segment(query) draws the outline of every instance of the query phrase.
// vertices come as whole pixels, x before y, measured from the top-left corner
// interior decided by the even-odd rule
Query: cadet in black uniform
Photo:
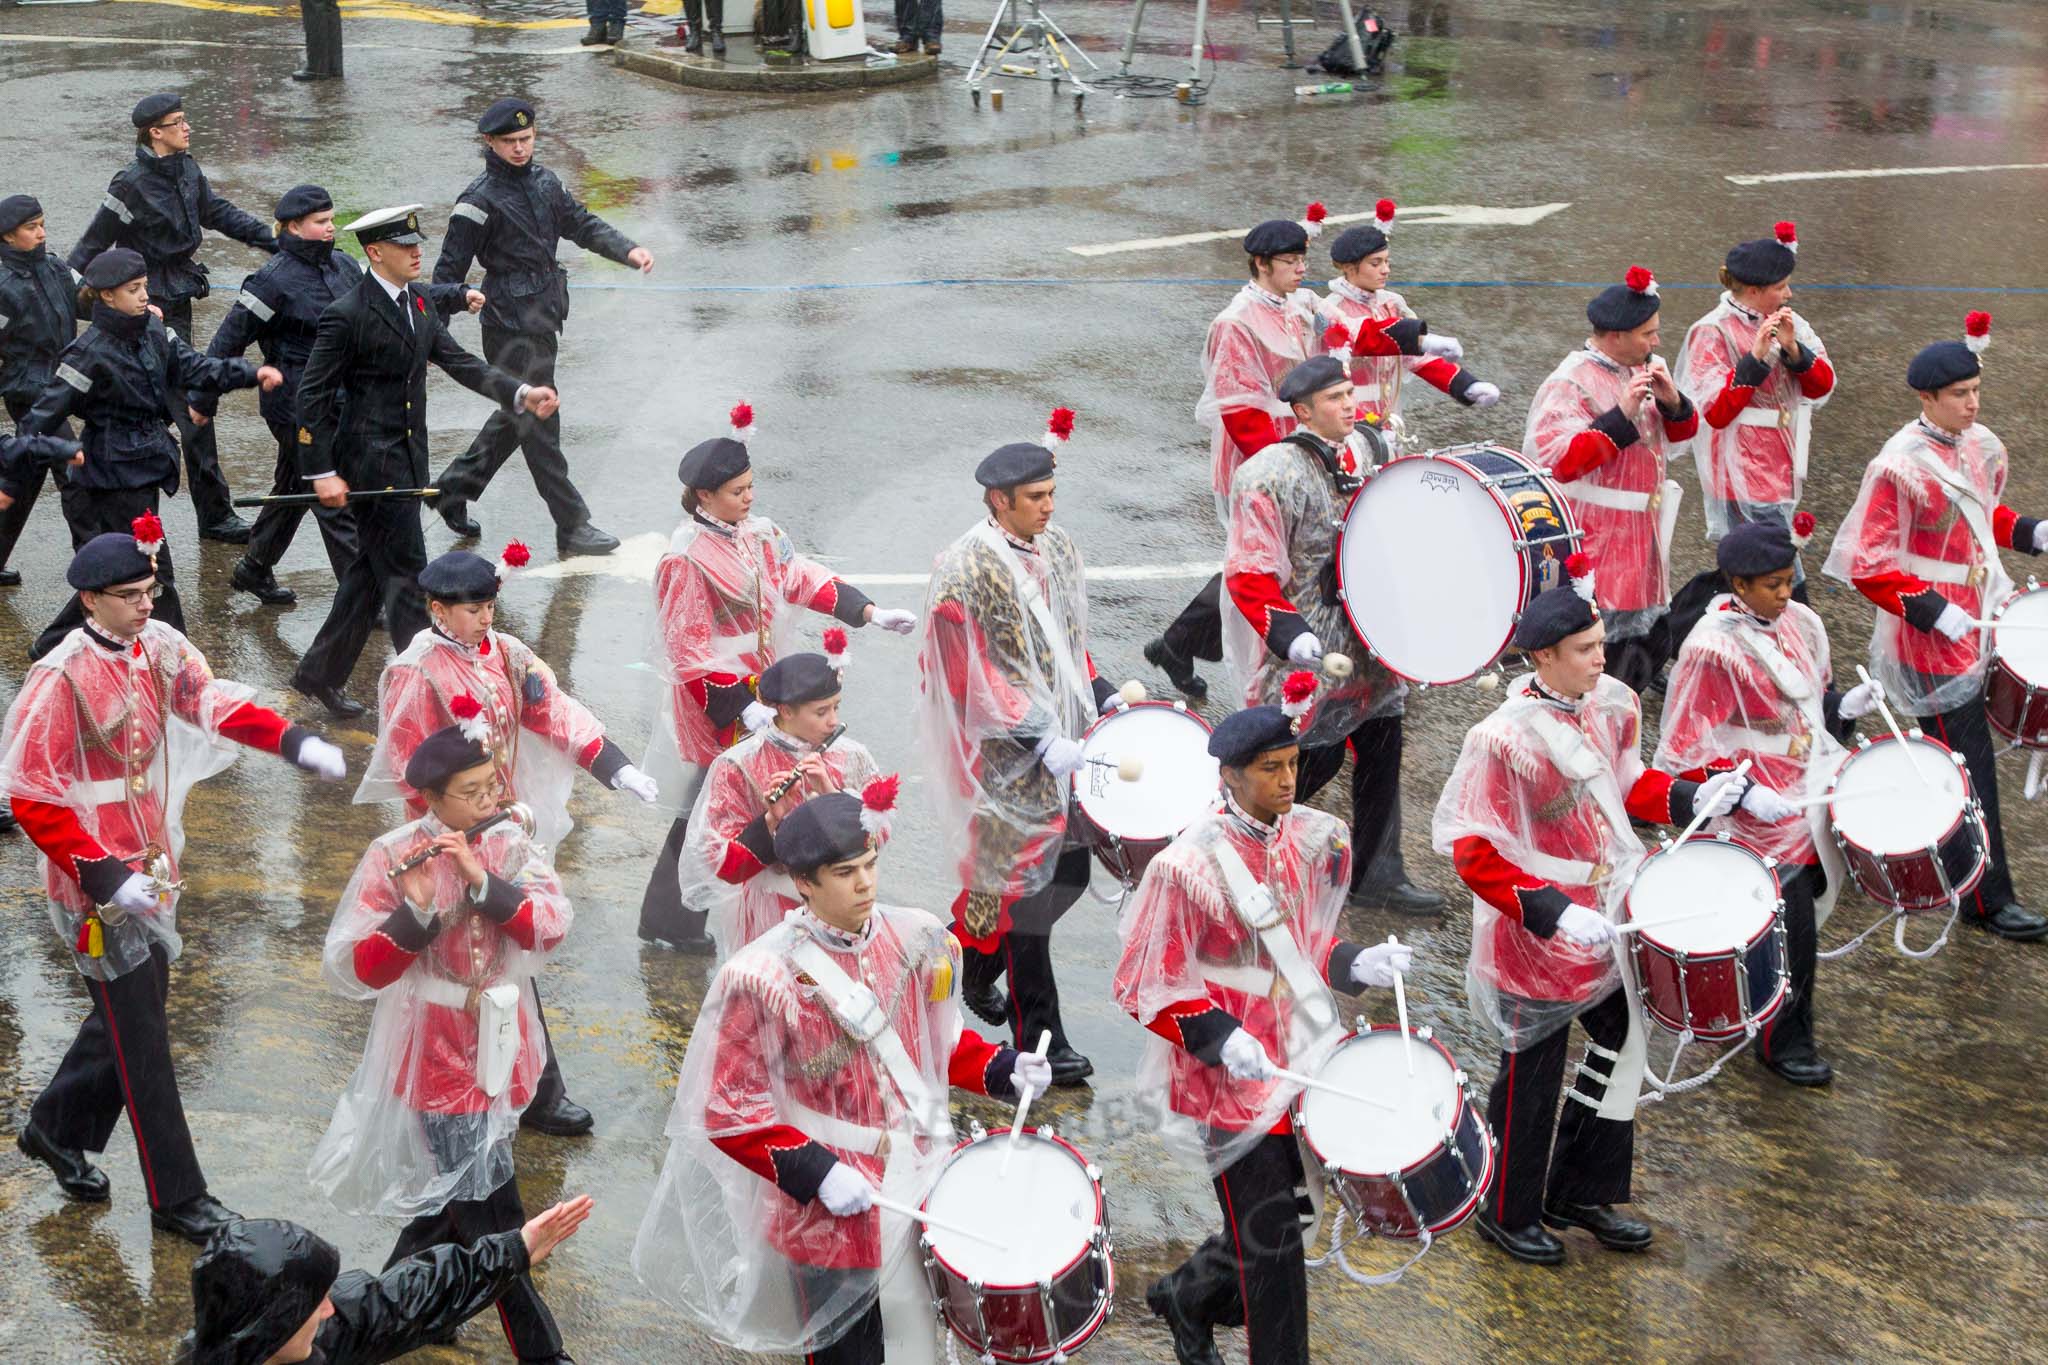
[[[345,506],[350,488],[424,487],[427,477],[426,377],[429,361],[472,391],[543,418],[553,414],[558,400],[552,388],[526,384],[469,354],[451,336],[417,284],[421,260],[418,204],[376,211],[349,225],[370,262],[370,273],[323,312],[299,384],[299,470],[326,507]],[[341,716],[360,715],[365,708],[342,691],[366,641],[379,605],[385,607],[393,648],[401,651],[427,620],[415,578],[427,562],[418,509],[410,497],[361,501],[354,506],[359,547],[342,574],[329,614],[291,681],[293,686]]]
[[[58,356],[76,337],[77,322],[87,311],[79,299],[79,277],[64,261],[48,254],[42,206],[31,195],[19,194],[0,199],[0,391],[9,419],[19,423],[53,377]],[[20,572],[6,565],[43,487],[42,465],[28,467],[20,487],[9,490],[14,503],[0,513],[0,587],[20,584]],[[63,473],[53,469],[52,476],[61,489]]]
[[[482,342],[485,359],[533,385],[553,386],[560,330],[569,310],[566,274],[556,261],[558,239],[566,238],[613,261],[651,273],[654,257],[576,202],[555,174],[533,160],[536,116],[530,103],[509,97],[493,104],[479,121],[485,170],[463,190],[453,210],[432,279],[439,284],[463,283],[474,258],[485,268]],[[508,412],[492,414],[469,446],[433,483],[443,492],[435,505],[445,523],[461,537],[481,536],[481,527],[467,515],[467,503],[477,499],[516,446],[523,451],[535,483],[555,522],[560,554],[607,554],[618,546],[617,539],[591,525],[589,509],[569,477],[558,416],[524,422]]]
[[[278,249],[270,228],[214,191],[190,153],[191,127],[182,110],[181,95],[166,92],[145,97],[130,115],[138,134],[134,161],[114,174],[101,205],[67,260],[78,271],[111,245],[138,252],[146,263],[150,296],[161,311],[165,325],[189,344],[197,345],[191,304],[209,293],[206,265],[193,259],[206,228],[270,253]],[[250,528],[233,510],[210,428],[193,422],[181,406],[174,413],[185,460],[186,476],[203,538],[240,545],[248,540]]]

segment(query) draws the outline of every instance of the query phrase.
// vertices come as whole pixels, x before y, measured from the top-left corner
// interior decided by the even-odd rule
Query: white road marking
[[[1436,205],[1400,206],[1397,228],[1416,226],[1531,226],[1571,206],[1569,201],[1521,207],[1498,207],[1474,205]],[[1089,257],[1159,249],[1243,237],[1250,228],[1236,228],[1108,243],[1068,246],[1069,253]],[[1331,215],[1325,220],[1326,226],[1374,220],[1373,210]]]
[[[2048,170],[2048,163],[2002,163],[1998,164],[1876,168],[1760,174],[1731,174],[1723,178],[1736,185],[1748,186],[1805,181],[1948,175],[1964,173],[2030,170]]]
[[[626,538],[617,550],[606,556],[579,556],[518,571],[507,583],[512,586],[525,579],[555,580],[584,576],[601,576],[651,583],[658,560],[666,553],[670,536],[653,531]],[[1092,582],[1118,582],[1205,578],[1220,570],[1220,560],[1148,565],[1106,565],[1086,567],[1085,576]],[[929,573],[846,572],[839,576],[856,586],[889,587],[921,586],[928,581]]]

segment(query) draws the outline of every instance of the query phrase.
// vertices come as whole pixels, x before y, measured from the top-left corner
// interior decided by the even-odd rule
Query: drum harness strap
[[[1094,713],[1092,695],[1083,672],[1072,655],[1066,635],[1054,618],[1044,594],[999,530],[984,520],[975,527],[975,533],[993,552],[1011,576],[1018,598],[1025,606],[1046,642],[1053,661],[1061,691],[1071,691],[1081,705],[1080,715],[1086,716]]]

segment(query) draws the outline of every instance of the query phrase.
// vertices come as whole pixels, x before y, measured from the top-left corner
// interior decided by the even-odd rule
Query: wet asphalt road
[[[1201,331],[1242,273],[1231,241],[1080,258],[1065,247],[1244,226],[1319,198],[1354,213],[1384,192],[1408,204],[1571,205],[1531,226],[1409,226],[1396,235],[1396,283],[1507,397],[1489,416],[1419,392],[1409,420],[1428,443],[1519,438],[1528,396],[1582,329],[1584,296],[1639,261],[1664,281],[1667,358],[1700,311],[1725,245],[1794,217],[1803,243],[1798,304],[1827,341],[1842,383],[1817,423],[1809,501],[1826,534],[1848,508],[1864,461],[1914,409],[1899,377],[1910,354],[1981,306],[1998,316],[1984,418],[2013,448],[2012,505],[2043,509],[2044,198],[2038,170],[1735,186],[1725,174],[2034,161],[2048,133],[2040,80],[2048,13],[2020,3],[1389,3],[1400,42],[1375,94],[1297,104],[1276,36],[1236,3],[1212,13],[1215,85],[1207,104],[1058,98],[1009,79],[1005,112],[972,107],[957,84],[990,10],[955,5],[941,83],[875,95],[817,99],[708,96],[621,74],[572,44],[582,22],[534,2],[445,11],[382,3],[350,18],[347,83],[295,86],[297,15],[260,5],[134,3],[0,7],[0,66],[10,117],[0,140],[0,192],[35,191],[67,248],[128,152],[127,107],[150,88],[181,87],[215,188],[259,213],[294,182],[324,182],[347,214],[417,199],[436,229],[475,166],[469,120],[497,95],[518,90],[541,106],[541,159],[658,258],[651,280],[568,251],[575,298],[560,370],[568,444],[599,524],[630,540],[618,557],[512,583],[499,622],[533,644],[631,752],[645,743],[656,693],[642,657],[653,548],[675,521],[673,462],[741,397],[756,404],[761,504],[805,549],[851,575],[913,575],[976,515],[971,464],[994,443],[1033,436],[1055,403],[1082,414],[1063,466],[1060,515],[1094,565],[1163,565],[1215,558],[1205,441],[1192,419]],[[1615,1257],[1576,1235],[1564,1270],[1519,1268],[1461,1231],[1397,1287],[1368,1291],[1324,1275],[1311,1288],[1317,1359],[2018,1359],[2038,1352],[2031,1302],[2048,1213],[2038,1041],[2048,1029],[2048,952],[1962,931],[1926,964],[1875,945],[1821,973],[1820,1034],[1840,1078],[1828,1092],[1792,1092],[1741,1059],[1705,1093],[1646,1110],[1638,1138],[1637,1207],[1659,1230],[1648,1256]],[[396,1226],[341,1216],[305,1193],[302,1170],[359,1051],[369,1011],[325,991],[317,951],[337,894],[365,843],[397,818],[252,754],[194,796],[174,1019],[186,1105],[215,1193],[245,1213],[298,1216],[340,1244],[349,1265],[380,1264]],[[625,1264],[702,985],[701,964],[640,948],[632,927],[662,819],[584,782],[560,862],[580,917],[542,987],[572,1094],[599,1114],[594,1138],[519,1142],[527,1206],[589,1190],[598,1212],[541,1278],[581,1361],[730,1359],[635,1284]],[[105,1157],[114,1203],[74,1207],[11,1149],[0,1160],[0,1356],[10,1361],[159,1361],[189,1321],[188,1246],[151,1234],[125,1124]],[[1098,1064],[1098,1084],[1050,1106],[1106,1169],[1119,1250],[1119,1310],[1088,1359],[1171,1360],[1140,1296],[1215,1220],[1209,1188],[1125,1122],[1140,1034],[1104,995],[1115,940],[1109,907],[1084,900],[1056,936],[1071,1033]],[[216,666],[304,720],[320,720],[282,685],[325,608],[330,576],[309,528],[283,567],[302,604],[278,613],[229,590],[234,549],[196,545],[187,501],[165,512],[195,637]],[[0,1129],[13,1133],[71,1037],[85,997],[46,923],[28,845],[0,844]],[[1461,1004],[1468,916],[1418,923],[1359,916],[1354,935],[1410,934],[1424,947],[1413,1005],[1483,1083],[1494,1059]],[[1405,806],[1409,866],[1422,881],[1454,887],[1425,837],[1436,790],[1486,696],[1455,688],[1411,707]],[[858,636],[846,707],[853,732],[919,784],[908,710],[915,646],[872,631]],[[1152,677],[1138,652],[1196,582],[1171,578],[1103,583],[1091,597],[1093,655],[1110,675]],[[0,594],[0,669],[10,693],[31,636],[59,605],[65,538],[52,500],[15,558],[28,584]],[[929,907],[948,901],[921,793],[885,866],[885,895]],[[516,461],[477,506],[490,549],[517,534],[552,564],[546,516]],[[272,450],[247,394],[222,404],[221,454],[238,493],[267,482]],[[2008,836],[2022,893],[2044,885],[2043,816],[2017,799],[2020,764],[2007,760]],[[466,445],[484,401],[437,380],[432,407],[437,465]],[[1868,639],[1868,607],[1825,580],[1815,596],[1845,667]],[[1155,5],[1137,69],[1184,72],[1187,13]],[[1070,3],[1052,12],[1107,64],[1130,8]],[[207,337],[256,254],[216,239]],[[479,1325],[430,1360],[499,1359],[504,1344]],[[884,579],[870,589],[883,604],[917,606],[922,586]],[[1826,936],[1835,941],[1877,913],[1852,897]],[[358,768],[372,736],[358,725],[336,733]],[[1704,546],[1685,536],[1674,578],[1705,566]],[[635,43],[674,21],[635,13]],[[353,689],[369,697],[380,660],[366,657]]]

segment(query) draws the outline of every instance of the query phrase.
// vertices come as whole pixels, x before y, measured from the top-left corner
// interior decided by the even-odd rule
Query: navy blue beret
[[[1250,256],[1272,256],[1307,252],[1308,233],[1299,221],[1282,219],[1264,221],[1255,227],[1243,238],[1243,249]]]
[[[1797,551],[1787,528],[1771,523],[1746,523],[1734,528],[1719,541],[1716,548],[1717,563],[1722,572],[1732,577],[1754,577],[1790,569],[1795,563]]]
[[[172,92],[162,92],[145,97],[134,106],[131,112],[132,124],[139,129],[151,127],[163,121],[166,116],[182,109],[182,95]]]
[[[857,858],[867,852],[874,838],[861,822],[863,803],[859,796],[843,791],[811,797],[782,819],[774,834],[774,859],[792,873],[809,874],[819,868]]]
[[[1281,378],[1276,387],[1276,395],[1281,401],[1291,403],[1307,401],[1319,392],[1350,379],[1349,368],[1332,356],[1324,355],[1313,357],[1290,368]]]
[[[287,191],[277,202],[273,211],[273,218],[280,222],[287,222],[315,213],[331,210],[334,206],[330,195],[324,188],[316,185],[302,184]]]
[[[759,699],[767,705],[799,705],[823,700],[840,694],[843,689],[840,671],[832,668],[822,654],[801,651],[778,659],[759,675],[756,691]]]
[[[1598,620],[1594,607],[1567,582],[1539,593],[1517,622],[1512,642],[1518,650],[1531,651],[1551,647],[1570,636],[1592,628]]]
[[[459,550],[445,553],[429,563],[417,576],[418,585],[430,599],[450,604],[477,603],[495,600],[499,594],[501,585],[495,564],[472,552]]]
[[[1294,721],[1280,706],[1264,705],[1244,709],[1231,714],[1216,726],[1209,737],[1207,752],[1225,766],[1243,769],[1261,754],[1299,744]]]
[[[1377,225],[1367,224],[1352,227],[1339,234],[1331,245],[1329,254],[1332,262],[1340,265],[1354,263],[1386,249],[1390,239]]]
[[[515,97],[507,97],[494,102],[479,119],[477,126],[479,132],[488,135],[500,135],[516,133],[534,127],[535,112],[531,103]]]
[[[1978,355],[1962,341],[1950,340],[1931,344],[1920,351],[1909,364],[1905,380],[1911,389],[1921,392],[1935,392],[1942,388],[1980,375],[1983,369]]]
[[[133,250],[117,247],[101,252],[88,263],[81,277],[85,285],[96,290],[110,290],[147,275],[146,265],[141,255]]]
[[[679,464],[678,475],[680,482],[690,488],[707,491],[714,490],[745,473],[751,466],[747,444],[730,437],[717,437],[699,443],[686,452]]]
[[[430,735],[418,745],[405,765],[404,776],[406,784],[418,791],[441,787],[456,774],[492,761],[492,757],[481,744],[464,733],[459,726],[450,725]]]
[[[983,488],[1008,489],[1022,484],[1039,482],[1055,477],[1055,459],[1052,451],[1044,445],[1026,442],[1004,444],[984,458],[976,468],[975,478]]]
[[[0,200],[0,233],[10,232],[30,220],[43,214],[42,206],[33,196],[25,194],[15,194]]]
[[[76,552],[67,570],[66,582],[78,591],[100,591],[117,584],[135,582],[152,576],[155,572],[154,563],[138,547],[134,534],[121,532],[106,532],[92,538]]]

